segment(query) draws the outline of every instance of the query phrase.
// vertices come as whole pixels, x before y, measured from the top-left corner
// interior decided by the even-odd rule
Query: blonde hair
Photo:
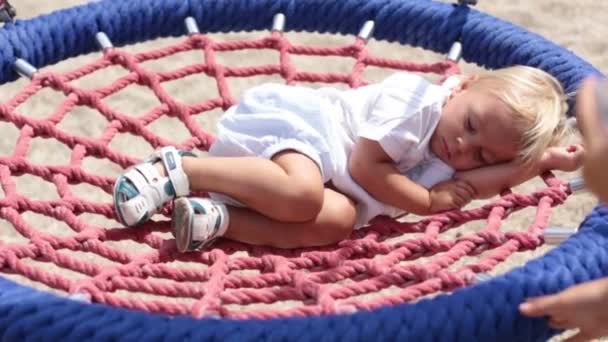
[[[569,128],[566,122],[566,113],[568,109],[567,99],[561,84],[552,76],[541,69],[525,66],[513,66],[479,74],[477,79],[471,87],[480,87],[496,96],[510,107],[514,114],[514,123],[522,134],[517,161],[528,162],[539,160],[547,147],[557,145],[566,134]]]

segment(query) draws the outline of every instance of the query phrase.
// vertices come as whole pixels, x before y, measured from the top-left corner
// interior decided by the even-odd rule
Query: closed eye
[[[469,132],[474,133],[476,132],[476,128],[474,127],[471,119],[470,116],[467,119],[466,127]]]

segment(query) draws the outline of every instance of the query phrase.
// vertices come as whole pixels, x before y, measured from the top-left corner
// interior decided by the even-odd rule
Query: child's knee
[[[275,203],[284,214],[288,221],[302,222],[314,220],[322,210],[324,201],[324,189],[323,180],[316,164],[306,156],[291,150],[287,150],[275,155],[272,160],[282,167],[288,175],[288,181],[282,185],[285,189],[283,191],[284,197],[282,203]]]
[[[281,219],[288,222],[301,222],[310,221],[316,218],[322,210],[324,200],[323,197],[323,188],[320,186],[316,187],[312,184],[298,183],[300,184],[294,184],[287,189],[285,191],[282,201],[273,204],[280,214]]]
[[[318,232],[328,244],[331,243],[335,243],[348,238],[353,231],[357,216],[355,203],[345,196],[337,196],[326,203],[323,208],[322,217],[319,227],[320,231]]]

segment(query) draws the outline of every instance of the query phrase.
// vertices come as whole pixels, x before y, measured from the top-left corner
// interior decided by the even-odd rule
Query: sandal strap
[[[175,191],[175,196],[186,196],[190,194],[189,180],[182,167],[181,155],[175,147],[171,146],[167,146],[162,148],[159,152],[159,156],[163,163],[166,171]]]
[[[161,176],[156,167],[151,163],[141,163],[134,166],[133,169],[137,170],[143,177],[145,182],[144,185],[156,183],[163,178],[167,178]]]
[[[138,222],[147,214],[149,217],[156,213],[170,198],[171,194],[167,193],[164,185],[170,180],[166,177],[162,177],[156,168],[150,163],[142,163],[135,166],[125,173],[124,177],[131,182],[139,194],[129,200],[119,204],[123,217],[126,222]]]
[[[222,203],[217,202],[204,198],[190,198],[195,213],[192,224],[193,230],[192,241],[204,241],[205,243],[220,236],[223,236],[229,224],[229,217],[226,206]]]
[[[148,209],[148,214],[153,214],[156,210],[161,208],[164,203],[171,199],[172,194],[167,192],[165,188],[168,181],[170,180],[166,177],[162,177],[156,168],[152,164],[146,163],[141,163],[143,164],[136,165],[132,171],[141,175],[141,177],[139,177],[132,175],[128,172],[125,176],[133,182],[134,178],[139,180],[136,182],[144,182],[139,184],[134,182],[134,185],[139,192],[141,196],[145,197],[149,204]]]
[[[146,178],[142,173],[143,172],[138,171],[140,165],[138,165],[128,170],[123,176],[131,182],[135,188],[139,191],[147,186],[148,186],[148,182]]]
[[[124,173],[117,181],[115,185],[115,196],[119,193],[127,193],[128,200],[120,200],[115,197],[115,207],[118,212],[119,221],[128,226],[139,224],[145,222],[153,215],[162,209],[163,205],[176,196],[184,196],[189,194],[189,181],[182,168],[181,155],[195,155],[187,151],[179,151],[173,147],[165,147],[158,151],[142,162],[135,165]],[[161,175],[154,163],[161,161],[167,173],[166,177]]]
[[[120,208],[122,219],[129,225],[134,224],[141,221],[146,215],[150,216],[150,207],[147,200],[145,196],[139,195],[127,201],[117,204]]]

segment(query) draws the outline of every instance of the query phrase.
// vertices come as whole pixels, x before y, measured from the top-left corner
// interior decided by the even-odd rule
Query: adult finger
[[[595,338],[595,337],[590,335],[583,332],[580,332],[564,340],[564,342],[584,342],[589,341]]]
[[[549,326],[556,329],[571,329],[576,327],[573,323],[563,318],[551,317],[548,322]]]
[[[521,313],[527,316],[534,317],[544,316],[548,315],[552,312],[559,308],[558,295],[550,295],[546,296],[531,298],[527,299],[524,303],[520,304],[519,309]]]
[[[585,80],[579,89],[577,97],[577,119],[579,127],[583,135],[585,142],[590,145],[594,145],[605,139],[606,132],[604,119],[602,117],[604,111],[608,112],[608,91],[606,91],[606,83],[593,77]]]

